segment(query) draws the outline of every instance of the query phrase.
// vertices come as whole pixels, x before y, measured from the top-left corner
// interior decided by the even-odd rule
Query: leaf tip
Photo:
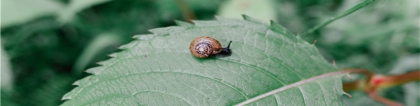
[[[109,54],[108,56],[113,58],[117,57],[117,53],[111,53],[113,54]],[[121,47],[118,48],[121,49]]]
[[[245,14],[241,14],[242,18],[243,16],[243,19],[247,20],[252,18],[251,17]]]
[[[177,25],[179,26],[186,27],[190,27],[195,26],[191,23],[178,20],[174,20]]]
[[[264,22],[263,22],[257,19],[251,17],[245,14],[242,14],[242,18],[247,21],[256,22],[254,23],[262,24],[266,25],[268,23]]]
[[[74,85],[79,86],[80,84],[80,80],[76,81],[71,85]]]
[[[101,62],[96,62],[96,64],[103,66],[105,63],[105,61],[99,61]]]
[[[67,94],[66,94],[60,99],[63,100],[70,100],[71,98],[71,96]]]
[[[91,68],[85,71],[88,73],[95,74],[95,75],[98,74],[103,70],[101,66],[97,67]]]
[[[350,75],[350,73],[346,73],[347,78],[349,78],[349,80],[353,80],[353,79]]]
[[[352,98],[353,97],[349,94],[343,91],[343,94],[348,96],[348,97]]]
[[[69,92],[68,92],[65,94],[64,95],[61,99],[62,100],[69,100],[73,98],[73,96],[77,95],[77,93],[79,93],[82,89],[79,87],[77,87],[75,88]]]
[[[294,34],[288,30],[283,26],[274,22],[273,20],[270,20],[270,29],[277,32],[285,35],[290,37],[296,37],[295,34]],[[297,38],[293,38],[295,39]]]
[[[146,34],[142,35],[136,35],[132,37],[139,40],[149,40],[155,37],[153,34]],[[124,45],[123,44],[123,46],[124,46]]]
[[[216,16],[213,16],[218,20],[220,20],[224,17],[218,16],[214,15]]]
[[[274,22],[276,21],[270,20],[270,25],[278,25]]]

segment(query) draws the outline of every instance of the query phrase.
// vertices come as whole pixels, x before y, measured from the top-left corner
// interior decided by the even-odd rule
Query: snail
[[[191,42],[190,46],[190,50],[193,55],[199,58],[206,58],[212,55],[219,55],[217,54],[224,55],[230,55],[231,53],[230,49],[229,48],[232,41],[231,40],[226,48],[222,48],[222,47],[218,40],[215,39],[209,36],[202,36],[197,38],[196,38]]]

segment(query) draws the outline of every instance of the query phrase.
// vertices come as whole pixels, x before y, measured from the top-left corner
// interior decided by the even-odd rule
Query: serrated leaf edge
[[[160,31],[163,31],[169,29],[175,28],[186,29],[189,27],[196,26],[196,24],[194,23],[201,22],[213,22],[211,21],[205,21],[195,20],[191,21],[195,24],[193,24],[186,22],[176,20],[175,23],[180,26],[174,26],[159,28],[150,29],[149,32],[153,33],[152,34],[148,34],[134,35],[133,38],[134,38],[141,41],[146,41],[155,38],[155,36],[164,36],[169,34],[171,32],[164,33],[160,33]],[[95,75],[97,75],[103,71],[103,67],[113,63],[108,63],[111,59],[115,59],[118,55],[119,52],[110,54],[112,58],[104,61],[98,62],[99,66],[100,64],[101,66],[91,68],[85,71],[85,72],[93,74],[93,75],[84,78],[79,80],[72,84],[78,86],[71,91],[67,93],[63,96],[61,100],[71,100],[72,96],[76,95],[72,93],[78,93],[80,92],[84,89],[79,85],[80,81],[86,80],[86,78],[91,77]],[[299,36],[288,36],[291,35],[295,35],[281,25],[277,24],[273,21],[270,21],[270,22],[269,26],[266,26],[272,30],[278,32],[283,35],[295,39],[293,40],[297,40]],[[268,25],[258,20],[253,18],[246,15],[242,15],[244,20],[251,22],[253,22],[259,24]],[[126,44],[119,47],[118,48],[123,50],[126,49],[131,48],[126,46],[129,44]],[[220,21],[226,19],[230,19],[228,18],[224,18],[218,17],[216,16],[217,20]],[[298,82],[295,83],[302,83],[300,82],[305,81],[307,80],[302,80]],[[278,89],[284,89],[284,87],[280,88]],[[247,101],[251,100],[252,99],[248,99]],[[279,90],[277,93],[280,92]],[[307,43],[309,42],[304,42]],[[258,97],[253,97],[256,98]]]
[[[271,96],[282,91],[284,91],[292,88],[295,87],[306,84],[312,82],[322,79],[332,77],[338,77],[340,78],[346,74],[347,74],[354,70],[345,70],[341,71],[338,71],[327,73],[313,77],[303,80],[296,82],[292,84],[286,85],[277,89],[271,91],[255,97],[247,100],[238,104],[234,105],[237,106],[243,106],[245,105],[253,102],[264,98],[270,96]],[[342,90],[342,94],[348,94]],[[337,80],[339,80],[338,78]]]

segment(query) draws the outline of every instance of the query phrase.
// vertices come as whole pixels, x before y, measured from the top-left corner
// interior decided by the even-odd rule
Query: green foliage
[[[232,105],[260,95],[280,87],[284,86],[325,73],[337,70],[323,59],[314,46],[294,35],[281,26],[273,23],[267,25],[245,16],[245,21],[221,18],[216,21],[194,21],[194,25],[182,22],[178,22],[180,26],[161,28],[149,30],[154,34],[134,36],[137,40],[121,47],[123,51],[112,55],[112,59],[99,63],[103,66],[90,69],[86,72],[95,74],[74,83],[79,86],[63,97],[64,100],[71,99],[63,105],[103,105],[107,104],[122,105],[158,105],[162,104],[195,105]],[[342,90],[340,77],[332,77],[327,80],[319,80],[300,86],[296,86],[291,89],[257,101],[256,104],[297,104],[342,105],[341,101]],[[198,59],[192,56],[188,48],[191,40],[202,35],[209,35],[218,39],[225,46],[229,41],[233,41],[231,48],[234,54],[223,58]]]
[[[419,4],[417,0],[394,1],[392,0],[383,0],[361,9],[350,15],[334,22],[319,31],[319,35],[314,35],[320,37],[312,38],[318,40],[317,44],[321,51],[328,60],[335,60],[338,66],[345,67],[356,67],[368,69],[376,73],[393,75],[394,74],[399,74],[420,69],[419,67],[410,68],[406,65],[404,69],[395,69],[402,66],[396,64],[397,61],[413,54],[417,54],[420,50],[419,27],[418,23],[419,15]],[[382,90],[380,94],[385,95],[383,96],[407,105],[418,103],[416,102],[409,102],[406,100],[418,100],[420,97],[411,96],[411,98],[407,98],[406,96],[414,93],[406,87],[410,85],[402,85],[405,87],[396,87]],[[371,99],[363,92],[360,91],[350,92],[353,98],[344,97],[344,101],[349,104],[359,105],[363,105],[367,104],[377,106],[383,105]],[[343,5],[336,13],[340,13],[344,11],[357,3],[358,2],[346,1],[347,6]],[[411,83],[410,86],[419,86],[419,83]],[[392,72],[398,70],[399,73]]]
[[[264,22],[268,22],[271,20],[277,19],[277,15],[274,10],[275,10],[274,7],[273,0],[254,1],[242,0],[230,0],[225,3],[220,8],[218,14],[219,16],[227,18],[235,18],[242,19],[241,14],[247,14],[245,15],[255,16],[253,17],[260,20],[264,20]]]
[[[92,6],[99,5],[97,4],[105,3],[110,1],[112,0],[72,0],[68,5],[67,9],[66,7],[63,13],[62,11],[59,17],[58,16],[58,21],[65,23],[71,21],[75,16],[78,13],[84,9],[86,9]]]
[[[1,28],[3,28],[15,25],[22,24],[31,20],[47,15],[55,15],[63,9],[63,7],[60,3],[52,1],[53,0],[40,0],[36,1],[32,0],[2,0],[1,8],[4,10],[8,10],[6,11],[2,11],[1,14]]]
[[[185,20],[179,2],[184,2],[194,14],[197,20],[214,20],[215,13],[226,12],[221,5],[228,5],[229,1],[221,0],[36,0],[2,0],[1,5],[2,9],[1,28],[1,45],[10,60],[5,60],[2,52],[2,66],[9,61],[11,74],[2,74],[1,78],[12,78],[1,89],[1,105],[8,106],[30,105],[39,106],[54,106],[62,104],[61,97],[75,87],[70,84],[86,76],[85,69],[96,66],[96,62],[109,59],[108,55],[114,52],[118,52],[117,47],[132,41],[132,36],[138,34],[145,34],[150,29],[175,25],[174,20]],[[379,0],[361,8],[353,13],[327,24],[323,23],[332,17],[336,17],[360,3],[366,2],[371,0],[270,0],[271,9],[275,12],[273,21],[279,23],[292,32],[299,35],[317,25],[325,24],[327,26],[318,28],[307,36],[301,38],[311,43],[317,40],[315,45],[323,57],[328,61],[335,60],[338,67],[349,68],[366,68],[380,74],[399,74],[414,70],[419,70],[418,64],[413,65],[413,59],[420,53],[419,26],[419,0]],[[386,97],[409,106],[419,104],[419,96],[412,92],[417,91],[419,83],[415,82],[383,90],[379,93]],[[350,92],[354,98],[343,97],[346,105],[381,105],[362,92]],[[246,51],[239,51],[235,48],[234,54],[230,57],[208,59],[207,61],[199,61],[204,64],[221,59],[230,59]],[[248,44],[257,47],[265,44],[244,42],[240,43],[236,42],[236,47],[242,47],[238,50],[249,50],[244,48],[239,44]],[[223,46],[230,40],[235,40],[231,39],[222,39]],[[136,49],[136,53],[142,53],[151,52]],[[239,63],[249,58],[244,56],[240,58]],[[181,40],[188,44],[192,38]],[[251,17],[259,17],[252,14],[247,14]],[[244,38],[236,38],[236,40],[247,40]],[[185,27],[186,23],[178,23]],[[157,36],[163,38],[172,36]],[[159,64],[152,64],[164,67],[167,67]],[[266,22],[270,21],[265,19],[260,20]],[[273,12],[261,11],[270,14]],[[230,37],[235,34],[228,33]],[[278,51],[280,52],[291,53],[286,51]],[[213,32],[219,32],[223,30],[217,30]],[[259,51],[247,51],[253,53]],[[120,54],[127,52],[123,50]],[[275,89],[272,85],[270,89]]]
[[[156,0],[155,2],[157,6],[156,12],[157,12],[161,21],[167,24],[174,25],[173,21],[176,20],[185,20],[182,16],[182,12],[180,8],[179,2],[185,1],[185,5],[187,5],[194,13],[198,19],[213,19],[216,12],[216,11],[219,7],[225,0]]]
[[[404,56],[408,53],[418,53],[420,49],[418,35],[419,35],[418,28],[419,28],[418,23],[415,23],[419,18],[418,12],[414,12],[419,10],[418,5],[413,5],[416,0],[400,1],[389,1],[379,1],[374,5],[365,8],[349,16],[335,22],[323,29],[322,34],[325,34],[318,39],[320,47],[330,54],[326,58],[337,60],[337,64],[346,67],[361,67],[366,68],[378,73],[385,74],[390,71],[400,56]],[[350,51],[348,52],[340,52],[342,51]],[[342,11],[345,9],[339,9]]]
[[[117,47],[132,40],[131,36],[137,33],[144,33],[149,29],[159,25],[158,21],[154,18],[148,18],[145,14],[151,16],[152,10],[149,2],[127,1],[115,1],[103,4],[89,2],[94,4],[72,3],[68,5],[79,5],[77,6],[63,6],[64,10],[74,10],[72,11],[65,11],[55,15],[42,15],[30,13],[18,18],[23,18],[27,20],[17,20],[14,25],[2,26],[2,44],[5,51],[9,54],[12,65],[12,73],[14,80],[12,87],[13,91],[5,92],[10,95],[1,99],[9,102],[3,102],[4,103],[13,103],[17,105],[36,105],[45,106],[62,104],[61,97],[67,92],[73,88],[72,84],[74,81],[83,77],[83,72],[85,68],[94,66],[95,62],[106,59],[108,54],[115,52]],[[40,3],[24,3],[16,4],[23,10],[31,10],[32,7],[38,7],[49,6]],[[65,21],[58,20],[62,14],[73,14],[74,16]],[[5,9],[1,13],[16,12],[16,9]],[[48,100],[38,99],[43,95],[50,95]],[[103,40],[103,38],[109,38],[111,34],[111,40]],[[2,22],[9,21],[2,17]],[[115,12],[115,8],[121,9]],[[130,8],[120,8],[127,6]],[[54,11],[60,11],[55,8]],[[2,6],[7,4],[3,3]]]
[[[350,9],[345,11],[339,15],[335,17],[330,18],[329,20],[318,25],[302,33],[302,36],[307,36],[309,34],[313,33],[314,31],[324,27],[334,21],[341,18],[346,16],[358,10],[375,1],[376,0],[364,0],[363,2],[358,4]]]
[[[14,77],[11,75],[11,71],[12,71],[10,67],[9,58],[8,56],[3,49],[0,49],[1,57],[1,67],[0,65],[1,71],[1,75],[0,79],[1,78],[0,82],[1,80],[1,85],[0,85],[2,89],[6,91],[10,91],[11,90],[11,86],[13,81],[11,77]]]

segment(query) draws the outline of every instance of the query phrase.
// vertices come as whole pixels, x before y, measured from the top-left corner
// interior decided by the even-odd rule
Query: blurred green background
[[[72,83],[88,75],[84,70],[98,65],[96,63],[111,58],[106,55],[119,51],[118,47],[131,41],[133,35],[149,33],[148,29],[175,25],[174,20],[190,21],[188,19],[201,20],[212,20],[217,16],[233,18],[239,18],[241,14],[245,14],[268,23],[270,19],[284,26],[293,32],[298,34],[354,6],[363,0],[215,0],[1,0],[1,106],[54,106],[62,104],[61,97],[73,88]],[[302,37],[310,43],[317,41],[316,45],[327,61],[335,61],[337,66],[341,68],[364,68],[380,74],[399,74],[420,69],[420,46],[419,29],[419,0],[379,0],[372,4],[367,6],[352,14],[336,21],[310,35]],[[403,85],[382,90],[379,94],[408,106],[418,106],[420,102],[419,82],[411,82]],[[356,106],[365,105],[381,106],[361,91],[350,92],[354,98],[345,98],[344,102],[348,105]]]

